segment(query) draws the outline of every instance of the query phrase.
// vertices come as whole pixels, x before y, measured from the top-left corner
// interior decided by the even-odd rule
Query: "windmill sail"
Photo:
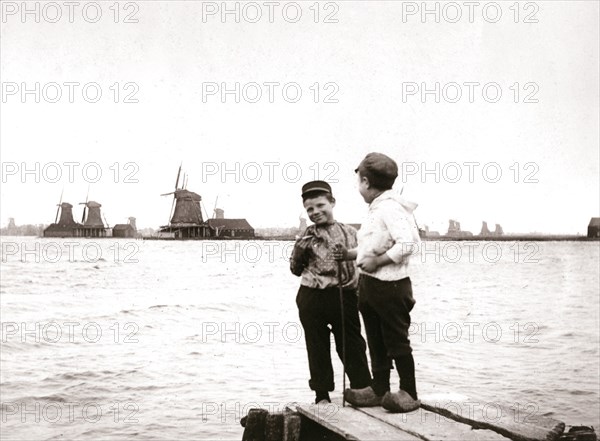
[[[64,191],[64,187],[63,190],[61,192],[60,201],[59,199],[59,204],[57,205],[57,209],[55,218],[55,222],[54,223],[56,224],[58,220],[59,212],[60,208],[62,204],[62,200]]]
[[[177,176],[176,180],[175,189],[176,191],[178,188],[179,181],[182,165],[180,165]]]
[[[82,216],[81,223],[84,223],[86,215],[86,210],[88,202],[89,196],[89,190],[90,188],[88,184],[88,190],[86,195],[86,199]]]

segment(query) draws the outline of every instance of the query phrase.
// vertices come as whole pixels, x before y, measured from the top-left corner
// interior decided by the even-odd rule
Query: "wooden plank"
[[[509,439],[495,432],[488,430],[476,430],[469,425],[452,420],[440,415],[421,408],[409,413],[391,413],[381,407],[373,407],[369,408],[359,408],[360,411],[381,421],[426,440],[449,441],[509,441]]]
[[[380,441],[384,440],[403,441],[423,441],[423,439],[374,418],[352,407],[343,407],[336,403],[326,404],[327,405],[303,404],[297,404],[296,411],[326,428],[350,441]]]
[[[295,413],[289,412],[284,413],[283,441],[300,441],[301,421],[301,417]]]
[[[516,405],[511,407],[495,402],[474,399],[463,396],[459,397],[441,394],[433,394],[420,397],[424,409],[447,417],[453,420],[471,425],[474,429],[489,429],[516,441],[556,441],[564,431],[565,426],[563,422],[550,418],[542,416],[539,409],[532,403]]]
[[[281,441],[284,437],[284,414],[280,412],[271,413],[266,416],[265,423],[265,441]]]

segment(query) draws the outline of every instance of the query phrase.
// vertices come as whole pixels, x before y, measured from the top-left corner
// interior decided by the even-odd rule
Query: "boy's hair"
[[[379,190],[387,190],[392,189],[395,182],[395,178],[388,177],[377,174],[372,171],[362,167],[357,168],[357,172],[361,178],[365,176],[368,180],[370,185],[375,188]]]
[[[355,172],[359,173],[360,178],[365,177],[369,180],[370,185],[379,190],[388,190],[392,188],[398,175],[398,167],[395,161],[386,155],[379,153],[369,153],[361,162]]]
[[[318,191],[313,191],[305,193],[302,197],[303,202],[304,202],[308,199],[312,199],[317,198],[323,196],[325,196],[330,203],[335,203],[335,199],[331,193],[329,192],[317,190]]]

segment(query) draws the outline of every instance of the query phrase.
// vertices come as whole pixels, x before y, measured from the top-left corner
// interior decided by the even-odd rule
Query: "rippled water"
[[[2,329],[1,369],[2,439],[166,439],[189,440],[214,439],[241,440],[242,430],[238,420],[252,407],[280,410],[290,401],[312,401],[304,342],[299,330],[295,297],[299,280],[289,273],[286,256],[288,242],[188,242],[107,240],[72,244],[70,256],[65,239],[4,238],[0,298]],[[427,242],[430,252],[415,263],[413,283],[417,303],[413,313],[412,339],[420,389],[456,392],[558,418],[569,424],[591,424],[599,428],[599,278],[600,250],[597,242],[540,242],[528,244],[503,243],[483,250],[484,242],[476,245]],[[341,393],[341,364],[334,360],[338,384],[334,397]]]

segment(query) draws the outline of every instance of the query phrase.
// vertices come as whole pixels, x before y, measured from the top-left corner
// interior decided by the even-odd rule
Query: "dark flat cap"
[[[331,185],[324,181],[320,181],[311,181],[303,185],[302,190],[302,195],[303,199],[307,194],[314,192],[325,192],[332,193]]]
[[[355,172],[359,172],[361,170],[367,170],[376,175],[387,178],[394,179],[398,178],[398,167],[395,161],[391,158],[381,153],[369,153],[361,162]]]

